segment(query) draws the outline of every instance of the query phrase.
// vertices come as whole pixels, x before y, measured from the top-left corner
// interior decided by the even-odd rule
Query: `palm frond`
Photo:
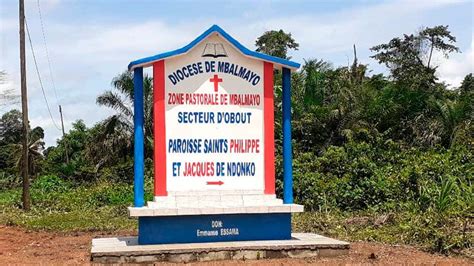
[[[111,85],[115,88],[122,93],[128,98],[133,100],[134,96],[133,95],[133,87],[134,89],[133,82],[133,77],[132,72],[126,71],[125,71],[113,79]]]
[[[125,116],[131,118],[133,117],[133,113],[130,106],[128,106],[124,99],[118,94],[111,91],[107,91],[102,94],[102,95],[98,96],[96,102],[100,105],[109,107],[114,109],[118,111]]]

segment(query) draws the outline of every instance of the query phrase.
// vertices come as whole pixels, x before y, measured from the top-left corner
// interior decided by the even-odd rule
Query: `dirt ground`
[[[92,238],[108,235],[94,232],[66,234],[46,232],[27,231],[21,228],[0,226],[0,264],[90,264],[90,247]],[[350,254],[342,257],[323,259],[314,258],[310,259],[277,259],[253,261],[225,261],[201,263],[192,263],[188,265],[238,265],[242,264],[253,265],[329,265],[366,264],[398,264],[451,265],[474,265],[474,260],[466,258],[441,256],[423,252],[415,248],[406,246],[393,246],[375,243],[357,242],[351,244]],[[132,232],[120,232],[113,235],[130,235]]]

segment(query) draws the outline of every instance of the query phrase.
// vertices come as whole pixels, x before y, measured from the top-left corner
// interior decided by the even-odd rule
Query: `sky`
[[[357,48],[358,61],[368,65],[373,74],[381,73],[388,74],[387,69],[370,58],[370,47],[386,42],[405,33],[414,33],[422,27],[431,27],[437,25],[449,25],[449,29],[456,38],[461,53],[451,55],[448,60],[439,54],[435,57],[439,79],[454,87],[458,86],[466,74],[473,72],[474,53],[473,34],[473,1],[402,0],[386,1],[363,0],[359,1],[326,0],[322,1],[256,1],[197,1],[185,0],[165,1],[143,0],[38,0],[42,14],[46,45],[43,38],[37,0],[25,0],[26,17],[47,100],[50,106],[53,120],[50,118],[35,70],[31,51],[27,41],[27,77],[30,119],[32,127],[41,126],[45,131],[45,141],[47,146],[55,145],[57,139],[61,136],[58,104],[63,105],[64,121],[67,132],[75,120],[82,119],[89,127],[115,112],[96,104],[96,96],[111,88],[111,79],[125,70],[130,61],[179,48],[187,44],[211,26],[217,24],[248,48],[255,49],[255,40],[266,31],[282,29],[290,33],[300,45],[299,50],[290,52],[293,61],[302,63],[306,60],[315,58],[329,61],[335,66],[347,66],[353,59],[353,43]],[[0,93],[8,89],[20,94],[18,15],[18,0],[0,0],[0,70],[7,72],[7,79],[0,87]],[[0,106],[1,114],[20,105]],[[46,48],[49,55],[51,69],[50,73]]]

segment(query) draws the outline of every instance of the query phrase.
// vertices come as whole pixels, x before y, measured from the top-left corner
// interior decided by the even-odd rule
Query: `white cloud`
[[[445,82],[451,87],[459,87],[462,81],[467,74],[474,72],[474,40],[469,49],[459,54],[453,54],[448,60],[440,55],[437,55],[438,69],[437,69],[440,80]]]
[[[40,0],[40,6],[43,12],[48,11],[50,11],[57,7],[60,4],[61,0]],[[30,5],[36,6],[38,0],[31,0],[29,1],[28,1]]]
[[[19,93],[13,89],[17,87],[13,79],[10,78],[8,74],[7,74],[1,78],[4,80],[0,80],[0,114],[19,107],[19,104],[20,100]]]
[[[372,6],[368,6],[342,10],[338,12],[315,16],[308,15],[302,16],[298,14],[291,16],[273,18],[256,22],[260,29],[263,28],[267,29],[282,28],[292,33],[301,43],[301,48],[312,49],[326,53],[343,51],[351,48],[354,42],[362,46],[376,45],[378,41],[385,41],[391,38],[395,35],[399,35],[409,30],[413,31],[412,25],[421,26],[417,20],[419,13],[453,3],[446,1],[396,1]]]
[[[98,23],[86,19],[80,23],[75,23],[65,20],[60,23],[50,23],[46,20],[48,47],[53,66],[54,77],[61,104],[63,104],[66,116],[66,129],[70,128],[71,122],[81,118],[90,126],[113,112],[95,105],[95,97],[106,89],[110,89],[110,80],[117,74],[124,70],[129,62],[133,60],[178,48],[186,44],[208,27],[216,22],[245,45],[252,48],[257,37],[265,31],[280,28],[290,32],[300,44],[300,51],[291,53],[294,59],[301,62],[303,58],[317,57],[332,61],[335,65],[346,64],[348,57],[352,56],[352,44],[356,43],[361,63],[376,64],[368,58],[368,48],[405,33],[415,31],[427,21],[423,14],[458,4],[452,1],[396,1],[369,5],[325,13],[320,12],[316,15],[288,14],[283,15],[279,12],[274,12],[279,16],[269,17],[260,16],[265,9],[272,8],[270,4],[257,5],[259,12],[242,10],[232,14],[227,18],[178,18],[170,23],[156,18],[147,18],[131,23],[126,18],[120,23]],[[0,18],[1,48],[0,69],[5,69],[10,75],[13,85],[18,86],[18,20],[13,16]],[[28,47],[27,48],[29,59],[28,69],[29,73],[28,78],[31,111],[30,116],[33,124],[42,126],[46,130],[47,145],[53,145],[60,133],[53,125],[45,107]],[[50,81],[40,28],[34,20],[37,13],[35,1],[28,5],[33,9],[29,12],[31,21],[30,28],[46,90],[56,121],[58,121],[56,102]],[[456,85],[466,71],[472,71],[473,52],[472,45],[469,50],[446,61],[439,68],[441,79]],[[60,5],[59,0],[41,1],[44,19]]]

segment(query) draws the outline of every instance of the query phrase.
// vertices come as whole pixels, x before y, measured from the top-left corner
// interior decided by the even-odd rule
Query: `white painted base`
[[[316,257],[331,257],[348,254],[350,246],[349,243],[314,234],[304,233],[293,233],[291,240],[242,241],[232,242],[221,242],[199,243],[146,245],[138,245],[137,237],[120,237],[92,239],[91,258],[94,263],[152,263],[161,261],[165,262],[185,263],[201,261],[226,260],[239,260],[288,257],[293,258]]]
[[[283,204],[282,200],[276,198],[276,195],[263,194],[263,191],[198,191],[178,192],[168,192],[168,196],[159,197],[155,195],[154,201],[150,202],[144,207],[129,207],[129,214],[131,217],[152,216],[198,215],[211,214],[230,214],[267,213],[284,213],[303,212],[305,208],[301,205],[293,204]]]

